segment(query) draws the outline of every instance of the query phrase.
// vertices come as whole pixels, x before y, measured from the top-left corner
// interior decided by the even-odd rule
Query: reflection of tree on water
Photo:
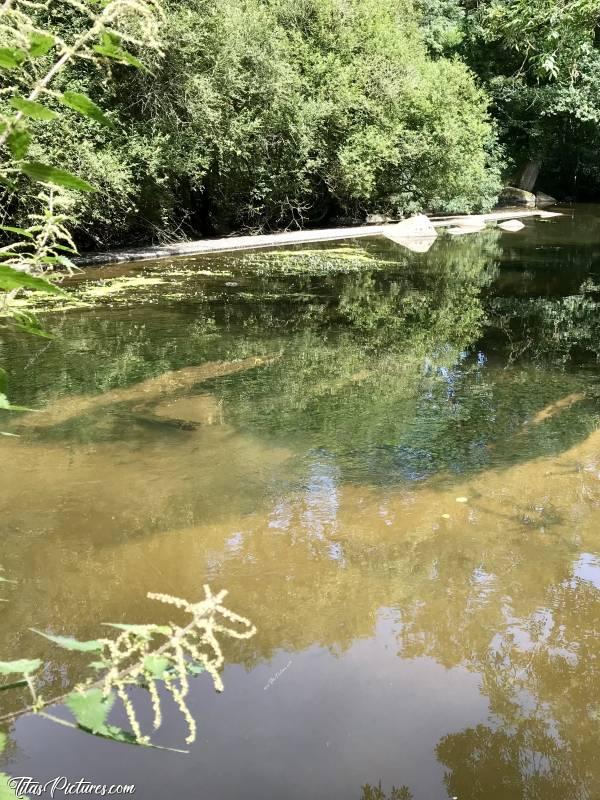
[[[523,360],[506,371],[500,327],[512,328],[512,318],[527,326],[525,340],[541,350],[552,346],[542,327],[541,334],[520,306],[522,299],[486,298],[487,287],[497,277],[498,231],[490,230],[458,241],[441,238],[426,256],[412,257],[385,240],[372,242],[365,251],[348,248],[248,255],[236,261],[242,278],[235,286],[218,290],[213,277],[208,291],[190,309],[170,307],[149,315],[146,308],[124,314],[65,317],[66,330],[44,357],[42,372],[13,368],[19,403],[36,407],[51,397],[117,388],[204,360],[237,359],[276,352],[281,357],[268,368],[222,381],[211,381],[208,388],[226,420],[237,428],[303,451],[314,449],[331,453],[348,479],[393,484],[464,474],[562,451],[588,434],[592,424],[596,401],[587,376],[561,369],[542,372]],[[132,441],[151,435],[148,425],[155,424],[157,435],[178,435],[165,419],[152,420],[152,405],[143,419],[124,403],[112,413],[88,414],[47,433],[54,438],[107,439],[114,435]],[[560,315],[560,340],[587,346],[596,335],[591,313],[579,317],[579,306],[565,306]],[[546,419],[543,425],[528,424],[541,408],[572,394],[582,395],[580,402]],[[475,346],[490,315],[497,326],[483,339],[484,352]],[[509,363],[521,346],[518,334],[514,334]],[[94,347],[94,363],[84,355]],[[503,303],[500,322],[494,308]],[[553,309],[561,299],[547,299]]]
[[[380,780],[377,786],[366,784],[362,786],[362,792],[360,800],[413,800],[413,796],[408,787],[402,786],[398,788],[393,785],[388,794],[383,790],[381,784]]]
[[[577,576],[577,567],[569,553],[572,542],[521,533],[518,539],[481,541],[466,536],[427,553],[424,547],[422,568],[436,564],[436,577],[415,587],[415,598],[402,606],[401,656],[408,657],[428,656],[450,667],[460,664],[481,675],[483,693],[489,698],[491,717],[489,724],[446,735],[437,746],[437,757],[447,767],[446,783],[450,794],[475,800],[535,799],[586,800],[600,794],[600,773],[597,768],[597,752],[600,741],[600,708],[597,699],[600,665],[598,646],[600,610],[599,586]],[[590,529],[586,537],[593,542]]]

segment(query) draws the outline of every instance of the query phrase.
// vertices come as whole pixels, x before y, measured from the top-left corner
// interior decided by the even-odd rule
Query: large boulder
[[[534,193],[515,187],[507,186],[502,191],[499,197],[498,204],[501,206],[517,206],[529,208],[535,208],[536,204],[536,197]]]
[[[384,236],[395,243],[403,246],[414,252],[422,253],[427,252],[432,245],[437,235],[436,229],[429,218],[425,215],[416,215],[392,225],[385,226],[383,233]]]
[[[536,200],[536,204],[538,207],[556,204],[557,202],[556,198],[542,192],[536,192],[535,195]]]

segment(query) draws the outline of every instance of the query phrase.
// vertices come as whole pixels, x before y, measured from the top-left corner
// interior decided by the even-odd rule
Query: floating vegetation
[[[271,273],[286,274],[320,274],[330,272],[350,272],[362,270],[366,264],[373,265],[377,263],[377,259],[363,248],[341,247],[340,248],[297,250],[280,250],[246,253],[241,260],[241,268],[250,269],[257,274],[267,274]]]
[[[116,294],[136,289],[141,287],[152,286],[164,283],[165,279],[163,277],[138,275],[114,279],[91,284],[87,284],[81,294],[82,299],[90,298],[94,299],[106,297],[110,297]]]

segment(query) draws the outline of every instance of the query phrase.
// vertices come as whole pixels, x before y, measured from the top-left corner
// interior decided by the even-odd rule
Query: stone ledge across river
[[[539,209],[528,210],[508,209],[480,215],[458,215],[450,217],[430,217],[418,215],[396,223],[388,224],[281,232],[281,233],[210,238],[173,244],[87,254],[75,260],[78,266],[100,266],[111,263],[119,263],[221,252],[313,243],[382,235],[401,245],[417,252],[425,252],[431,245],[436,237],[438,228],[472,228],[471,233],[480,230],[487,224],[503,220],[535,216],[546,217],[557,216],[558,212],[550,212]]]

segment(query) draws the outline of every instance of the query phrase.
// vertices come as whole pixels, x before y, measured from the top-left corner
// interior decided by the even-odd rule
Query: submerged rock
[[[485,224],[479,224],[481,225],[461,226],[453,226],[446,229],[449,234],[453,236],[457,236],[481,232],[485,229]]]
[[[517,232],[521,230],[525,227],[523,223],[520,220],[514,219],[499,222],[498,227],[506,231],[513,232]]]
[[[501,206],[523,206],[529,208],[534,208],[536,205],[536,195],[531,192],[515,187],[507,186],[503,188],[497,203]]]
[[[544,193],[545,192],[536,192],[535,196],[536,200],[536,204],[539,208],[539,206],[552,205],[557,203],[557,201],[554,197]]]

